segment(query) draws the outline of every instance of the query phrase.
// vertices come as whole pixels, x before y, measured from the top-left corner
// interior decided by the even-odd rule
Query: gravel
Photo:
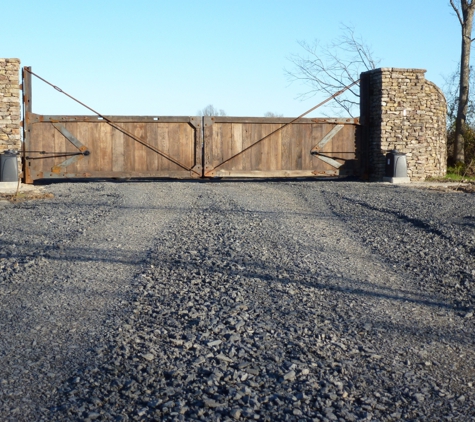
[[[475,196],[471,193],[448,193],[401,186],[352,182],[287,181],[283,182],[188,182],[66,183],[47,186],[54,198],[13,204],[2,203],[0,209],[0,419],[7,421],[95,420],[100,421],[184,420],[353,421],[434,420],[475,421],[475,317]]]

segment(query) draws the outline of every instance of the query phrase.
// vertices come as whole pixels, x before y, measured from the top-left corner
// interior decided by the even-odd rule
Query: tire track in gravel
[[[333,211],[339,199],[334,195],[331,209],[325,200],[329,194],[338,192],[338,186],[313,183],[222,183],[193,185],[193,203],[160,234],[146,270],[134,282],[135,297],[130,315],[116,336],[110,338],[100,359],[89,368],[81,368],[73,382],[62,385],[56,417],[105,420],[252,420],[422,420],[447,418],[464,420],[473,415],[474,397],[470,386],[473,364],[473,337],[467,336],[471,322],[460,317],[447,297],[423,291],[410,273],[392,265],[384,256],[366,247],[358,230],[367,226],[354,224],[355,235],[349,232],[348,217]]]
[[[24,214],[20,224],[5,225],[3,239],[14,239],[17,235],[14,269],[0,286],[3,301],[0,313],[2,323],[0,363],[0,419],[15,421],[49,420],[49,407],[53,404],[57,388],[62,380],[69,377],[77,367],[100,358],[104,345],[117,329],[118,322],[129,310],[130,281],[140,269],[155,239],[155,233],[182,214],[180,206],[187,207],[186,191],[181,197],[181,205],[177,206],[173,198],[173,185],[132,184],[97,184],[51,185],[48,189],[56,194],[53,201],[21,204],[18,213]]]

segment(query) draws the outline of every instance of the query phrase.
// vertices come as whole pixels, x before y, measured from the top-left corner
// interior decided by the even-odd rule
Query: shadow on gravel
[[[367,285],[380,290],[394,290],[380,287],[371,283],[363,283],[355,280],[345,279],[341,279],[347,281],[347,286],[340,286],[332,284],[325,284],[320,282],[312,283],[311,282],[307,283],[299,282],[309,287],[314,287],[322,290],[335,291],[350,295],[356,295],[383,299],[387,299],[393,301],[407,303],[412,303],[429,307],[448,309],[459,312],[466,311],[466,308],[436,300],[431,300],[431,296],[422,294],[419,296],[427,296],[427,298],[417,297],[412,297],[405,295],[409,292],[399,291],[395,290],[394,293],[365,289],[361,287],[353,287],[356,285]],[[410,295],[416,295],[412,291]]]
[[[112,179],[90,178],[47,179],[39,179],[34,181],[34,185],[38,185],[42,186],[47,185],[71,183],[152,183],[180,183],[184,184],[205,183],[273,183],[298,182],[313,182],[317,183],[328,182],[344,182],[367,183],[355,177],[309,177],[287,178],[213,178],[191,179],[148,178],[116,178]]]
[[[441,231],[433,227],[429,224],[419,219],[413,218],[403,214],[398,211],[393,211],[386,209],[375,207],[367,203],[343,196],[342,195],[341,199],[345,200],[352,203],[352,204],[356,204],[373,211],[379,212],[395,216],[397,218],[411,224],[415,227],[437,235],[447,240],[449,240]]]
[[[270,290],[280,291],[279,284],[283,285],[294,284],[315,290],[336,293],[354,299],[358,302],[358,297],[385,300],[400,304],[415,305],[431,308],[436,311],[465,313],[468,309],[441,300],[429,294],[422,292],[397,289],[375,283],[360,281],[351,278],[326,276],[322,277],[314,276],[309,276],[307,281],[302,281],[302,274],[294,275],[287,269],[288,277],[281,279],[275,279],[270,275],[275,272],[276,268],[271,268],[264,262],[257,262],[253,264],[247,264],[243,271],[229,270],[203,263],[199,264],[204,276],[212,278],[215,274],[219,276],[225,274],[230,277],[239,275],[251,280],[255,279],[267,284]],[[435,340],[439,340],[461,344],[473,343],[473,339],[465,334],[457,330],[449,332],[446,327],[432,328],[429,320],[427,325],[417,327],[411,319],[412,310],[403,308],[399,310],[408,314],[396,318],[404,322],[391,321],[390,316],[382,322],[372,320],[371,303],[366,302],[367,308],[359,308],[357,318],[349,319],[346,314],[341,316],[350,324],[364,326],[363,318],[375,324],[383,324],[386,331],[393,331],[401,335],[409,335],[415,337],[429,337]],[[182,266],[186,268],[190,262],[177,259],[165,259],[160,262],[161,266],[170,269],[175,269]],[[335,296],[335,303],[348,303]],[[288,296],[294,302],[294,297]]]
[[[119,249],[86,248],[61,246],[38,244],[30,242],[28,246],[24,245],[22,247],[23,252],[20,254],[16,252],[16,246],[14,242],[0,241],[0,258],[18,258],[26,260],[31,259],[43,258],[52,260],[74,262],[98,262],[117,263],[131,265],[135,265],[143,261],[137,261],[137,251],[126,251]]]

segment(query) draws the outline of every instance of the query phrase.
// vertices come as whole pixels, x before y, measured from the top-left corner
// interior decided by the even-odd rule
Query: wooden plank
[[[126,135],[119,131],[115,130],[111,127],[110,134],[112,141],[112,172],[121,172],[125,171],[125,137]]]
[[[281,170],[291,170],[292,168],[291,144],[293,133],[292,126],[284,128],[281,132],[282,133],[281,140],[282,145],[281,150]]]
[[[243,150],[243,124],[239,123],[231,123],[231,133],[232,131],[231,140],[231,155],[235,155]],[[232,160],[230,169],[235,170],[243,170],[243,160],[241,154]],[[224,167],[228,169],[228,166]]]
[[[212,177],[228,178],[226,177],[245,178],[276,178],[299,177],[329,176],[334,176],[338,175],[338,172],[334,170],[323,171],[319,172],[314,170],[277,170],[279,171],[267,170],[262,171],[260,170],[251,171],[241,170],[242,171],[234,170],[222,170],[218,169]]]
[[[250,160],[251,164],[251,170],[262,170],[262,156],[261,158],[262,150],[262,142],[254,146],[250,149],[244,153],[244,159]],[[262,138],[262,134],[263,124],[253,124],[251,128],[251,144],[254,144]]]
[[[294,165],[293,169],[298,170],[302,170],[302,160],[303,152],[302,148],[304,135],[304,129],[307,125],[298,125],[294,127],[295,131],[295,135],[294,141],[292,147],[293,153]]]
[[[133,171],[137,172],[146,171],[147,159],[147,154],[149,149],[145,146],[136,141],[134,146],[135,150],[135,160],[134,167]],[[134,123],[135,130],[131,133],[140,139],[143,139],[145,135],[145,123]]]
[[[232,123],[222,123],[221,126],[221,147],[222,153],[221,155],[223,160],[226,160],[233,156],[232,151]],[[232,169],[235,163],[233,158],[229,163],[225,164]]]
[[[98,138],[97,142],[100,146],[99,159],[99,171],[112,171],[113,166],[112,161],[113,156],[112,151],[111,127],[106,124],[101,124],[96,131]]]
[[[94,153],[90,154],[89,161],[88,171],[100,171],[101,169],[103,150],[103,143],[101,137],[101,125],[90,123],[85,123],[87,130],[87,135],[85,141],[88,145],[93,145],[93,149]]]
[[[270,144],[274,142],[277,134],[275,134],[263,140],[260,144],[260,155],[259,157],[260,165],[259,169],[262,171],[269,170],[270,168]],[[262,137],[270,133],[272,133],[273,129],[271,124],[262,124],[261,127],[261,137]]]
[[[252,138],[253,131],[252,130],[253,125],[249,123],[245,123],[244,122],[242,131],[243,141],[243,149],[245,149],[249,147],[252,143],[253,139]],[[242,159],[242,169],[244,170],[251,171],[252,169],[251,156],[249,152],[248,152],[241,155]]]
[[[169,154],[169,140],[168,142],[169,137],[168,133],[169,125],[166,123],[157,123],[156,132],[157,130],[157,142],[158,148],[166,154]],[[157,171],[164,171],[169,169],[169,160],[168,160],[162,156],[157,156]]]
[[[42,155],[47,158],[43,160],[38,160],[44,170],[50,171],[52,167],[56,164],[56,160],[53,156],[57,155],[58,148],[56,146],[56,130],[48,123],[46,128],[46,126],[41,127],[42,130],[38,133],[41,140],[42,149],[49,153]],[[53,152],[53,154],[50,153]]]
[[[158,116],[160,117],[152,116],[103,116],[107,119],[114,123],[186,123],[190,121],[189,116]],[[102,118],[97,116],[83,115],[42,115],[31,113],[30,116],[31,123],[59,121],[60,122],[84,122],[101,124],[107,122]]]
[[[215,116],[212,118],[215,123],[234,123],[267,124],[283,124],[291,122],[296,118],[286,118],[282,117],[276,118],[254,117],[243,117],[221,116]],[[330,123],[349,124],[349,125],[358,124],[358,118],[333,118],[329,117],[327,118],[302,118],[298,120],[292,124],[326,123]]]
[[[165,178],[184,179],[192,179],[191,173],[184,170],[178,171],[163,171],[121,172],[93,171],[85,172],[67,173],[39,172],[34,170],[31,172],[32,176],[32,180],[49,179],[68,179],[91,178],[135,178],[139,179],[144,178],[157,178],[161,179]]]
[[[302,170],[313,169],[312,162],[312,157],[310,153],[311,143],[312,138],[313,124],[309,124],[300,126],[302,129],[302,142],[301,146],[302,158]]]
[[[205,119],[203,130],[203,152],[204,156],[203,163],[204,161],[205,170],[212,170],[212,153],[211,149],[212,147],[211,143],[212,143],[213,130],[212,125],[207,124]]]
[[[124,134],[124,168],[125,172],[133,172],[135,169],[135,150],[137,142],[128,136]],[[135,124],[133,123],[127,123],[129,124],[124,124],[124,128],[129,132],[133,133]]]
[[[159,149],[157,134],[158,130],[157,124],[149,123],[145,123],[145,138],[149,144]],[[152,171],[157,170],[158,164],[159,154],[149,149],[146,152],[146,162],[145,171]]]
[[[211,145],[211,149],[212,159],[211,163],[213,168],[214,168],[223,162],[222,134],[222,124],[215,123],[212,127],[213,129],[213,133]]]
[[[189,124],[183,125],[185,130],[186,138],[185,136],[183,148],[186,152],[184,158],[186,164],[192,169],[196,164],[195,157],[195,133],[198,129]],[[200,164],[201,166],[201,161]]]
[[[168,138],[169,146],[169,150],[168,155],[175,159],[179,156],[180,150],[180,131],[182,123],[169,123],[169,128],[168,132],[169,136]],[[183,170],[179,166],[172,162],[168,160],[168,170],[178,171]]]
[[[184,123],[179,125],[178,154],[174,157],[189,168],[193,167],[191,156],[192,148],[191,149],[192,143],[192,131],[191,127],[187,124]]]
[[[281,170],[281,165],[282,143],[282,130],[272,136],[270,145],[269,150],[270,148],[269,157],[269,170],[274,171]],[[280,125],[278,124],[273,124],[271,130],[276,130]]]

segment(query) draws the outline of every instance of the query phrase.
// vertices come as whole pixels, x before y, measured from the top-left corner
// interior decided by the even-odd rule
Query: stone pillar
[[[0,153],[9,149],[21,150],[21,137],[20,132],[21,128],[20,97],[20,88],[19,81],[20,63],[20,59],[4,59],[0,58]]]
[[[434,84],[425,79],[425,70],[414,69],[381,68],[366,72],[361,75],[361,123],[363,127],[362,134],[367,156],[367,172],[371,180],[381,180],[385,173],[385,156],[388,151],[395,149],[406,154],[408,169],[408,177],[413,181],[421,181],[429,177],[445,176],[447,167],[446,100],[441,90]]]

